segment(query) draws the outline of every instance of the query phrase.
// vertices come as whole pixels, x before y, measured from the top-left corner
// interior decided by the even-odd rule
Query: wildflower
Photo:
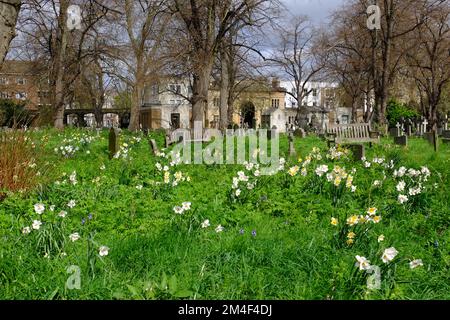
[[[243,171],[240,171],[236,174],[238,174],[238,178],[240,182],[241,181],[247,182],[249,179],[245,174]]]
[[[163,169],[163,171],[167,172],[168,170],[169,172],[169,167],[168,166],[164,166]]]
[[[384,235],[380,235],[377,240],[379,243],[384,241],[385,240],[385,236]]]
[[[82,217],[81,224],[84,225],[86,221],[84,217],[83,219]]]
[[[35,212],[40,215],[45,211],[45,207],[44,204],[40,203],[36,204],[35,203],[34,208]]]
[[[337,224],[339,223],[337,218],[332,217],[331,220],[331,225],[335,226],[339,225]]]
[[[210,226],[210,222],[208,219],[204,221],[201,225],[202,228],[206,228]]]
[[[381,216],[374,216],[372,220],[374,224],[375,223],[376,224],[380,222],[381,220]]]
[[[188,177],[186,177],[186,181],[189,182],[191,181],[191,179],[188,175]]]
[[[185,211],[190,210],[191,206],[191,202],[183,202],[182,205],[183,210]]]
[[[80,237],[79,233],[76,232],[76,233],[71,234],[69,237],[69,239],[73,242],[74,242],[80,239]]]
[[[368,260],[364,257],[357,255],[355,257],[357,261],[355,265],[356,266],[361,270],[368,270],[370,267],[370,261]]]
[[[93,216],[92,214],[89,214],[88,217],[89,220],[92,220]]]
[[[396,189],[399,192],[403,192],[405,188],[406,184],[404,181],[401,181],[397,184]]]
[[[35,230],[39,230],[41,225],[42,225],[42,222],[38,220],[34,220],[32,226],[33,229]]]
[[[358,216],[354,215],[350,217],[347,220],[347,224],[351,226],[356,225],[357,225],[359,220]]]
[[[408,197],[404,195],[399,195],[398,198],[399,203],[402,204],[408,201]]]
[[[162,167],[160,163],[156,163],[156,165],[155,165],[158,171],[161,171],[162,169]]]
[[[67,214],[67,212],[65,211],[60,211],[58,214],[59,217],[65,218]]]
[[[302,168],[301,173],[302,176],[306,176],[307,175],[307,171],[306,168]]]
[[[254,175],[255,177],[259,177],[260,175],[260,171],[259,170],[255,170]]]
[[[216,227],[216,230],[215,228],[216,233],[219,233],[223,231],[224,229],[224,227],[220,225]]]
[[[421,259],[417,259],[412,261],[409,263],[411,269],[414,269],[420,266],[423,266],[423,261]]]
[[[377,209],[378,208],[372,207],[368,209],[367,212],[370,216],[374,216],[376,214],[377,210]]]
[[[181,206],[175,206],[173,209],[173,211],[177,214],[181,214],[179,215],[183,214],[184,210]]]
[[[101,246],[99,249],[99,255],[102,256],[107,256],[109,252],[109,248],[105,246]]]
[[[69,177],[69,181],[74,185],[78,184],[77,183],[76,176],[76,171],[74,171]]]
[[[168,184],[170,181],[170,174],[169,172],[165,172],[164,175],[164,183]]]
[[[175,179],[179,181],[180,180],[182,179],[182,172],[179,172],[179,171],[174,174]]]
[[[347,245],[349,245],[349,246],[353,244],[354,243],[354,239],[350,239],[352,238],[346,240]]]
[[[239,232],[242,236],[245,232],[245,230],[241,228]]]
[[[252,236],[255,237],[256,237],[257,233],[256,230],[253,230],[252,232]]]
[[[102,171],[106,169],[105,165],[101,165],[100,167],[100,171],[101,169]]]
[[[55,208],[55,205],[51,205],[49,209],[52,213],[53,212]]]
[[[251,183],[248,183],[247,185],[247,189],[250,190],[254,189],[255,185]]]
[[[315,172],[319,177],[323,176],[323,174],[327,173],[329,169],[327,165],[322,165],[318,167],[315,171]]]
[[[365,163],[364,161],[364,166],[367,168],[371,167],[371,163],[367,161]]]
[[[398,251],[393,247],[389,247],[391,248],[386,249],[383,254],[382,257],[382,261],[385,263],[387,263],[393,260],[398,253]]]
[[[352,186],[353,181],[353,177],[352,175],[348,175],[346,182],[346,186],[347,188],[351,188]]]
[[[373,187],[374,185],[376,187],[381,185],[381,181],[377,180],[376,179],[373,183]]]
[[[347,236],[348,239],[354,239],[356,235],[354,232],[349,232]]]
[[[241,193],[241,190],[239,189],[237,189],[235,193],[236,197],[239,197]]]
[[[74,200],[70,200],[68,204],[66,205],[70,208],[73,209],[76,205],[76,201]]]
[[[282,167],[286,162],[285,158],[280,158],[279,163]]]
[[[138,185],[137,184],[136,189],[140,191],[141,190],[143,189],[143,185]]]
[[[337,176],[334,181],[334,185],[336,186],[339,186],[342,180],[339,176]]]
[[[351,192],[354,193],[356,191],[357,187],[356,186],[352,186],[351,188]]]
[[[22,230],[22,233],[25,234],[29,234],[31,232],[31,228],[27,226],[28,227],[24,227]]]
[[[297,166],[293,166],[295,167],[290,168],[288,172],[288,173],[290,176],[294,176],[298,173],[299,169],[299,167]]]

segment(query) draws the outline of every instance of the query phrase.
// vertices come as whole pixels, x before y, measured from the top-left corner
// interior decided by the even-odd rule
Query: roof
[[[39,72],[38,63],[34,61],[29,61],[9,60],[5,60],[0,71],[0,74],[18,74],[22,75],[27,74],[38,74]]]

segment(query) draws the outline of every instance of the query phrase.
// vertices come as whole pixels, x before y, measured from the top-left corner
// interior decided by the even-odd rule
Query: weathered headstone
[[[348,146],[348,147],[352,152],[354,161],[361,161],[364,157],[365,159],[365,146],[362,144],[353,144]]]
[[[109,158],[112,159],[119,149],[119,134],[117,129],[113,128],[111,128],[109,134]]]
[[[394,144],[403,146],[407,146],[408,141],[408,137],[406,136],[397,136],[399,137],[394,137]]]
[[[445,143],[450,143],[450,131],[448,130],[444,130],[442,133],[442,142]]]
[[[292,157],[296,156],[296,152],[294,144],[294,137],[293,132],[289,132],[288,136],[289,144],[289,155]]]
[[[427,132],[424,134],[424,138],[432,145],[433,145],[435,151],[437,151],[438,147],[438,143],[437,132],[435,131],[431,131],[433,132]]]
[[[406,132],[407,136],[411,136],[412,135],[412,131],[413,123],[411,120],[412,119],[407,119],[406,124]]]
[[[402,131],[401,129],[402,125],[401,124],[397,122],[396,126],[397,132],[396,130],[396,135],[397,137],[402,135]]]
[[[305,130],[301,128],[297,128],[294,132],[294,136],[296,137],[303,138],[306,136]]]
[[[391,137],[395,137],[399,136],[398,133],[398,129],[396,128],[390,128],[389,130],[389,134]]]
[[[151,150],[154,156],[158,155],[159,154],[159,150],[156,142],[154,139],[150,139],[149,142]]]

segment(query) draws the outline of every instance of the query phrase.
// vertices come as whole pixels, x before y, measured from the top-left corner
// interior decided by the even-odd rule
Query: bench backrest
[[[340,138],[357,139],[361,139],[370,138],[370,132],[371,128],[369,123],[358,123],[356,124],[348,124],[330,125],[327,129],[327,133],[331,133],[336,135],[336,137]]]

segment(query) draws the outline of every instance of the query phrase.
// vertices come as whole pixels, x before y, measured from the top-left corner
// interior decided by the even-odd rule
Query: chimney
[[[272,80],[272,85],[273,89],[277,89],[280,88],[280,80],[276,77],[275,76]]]

